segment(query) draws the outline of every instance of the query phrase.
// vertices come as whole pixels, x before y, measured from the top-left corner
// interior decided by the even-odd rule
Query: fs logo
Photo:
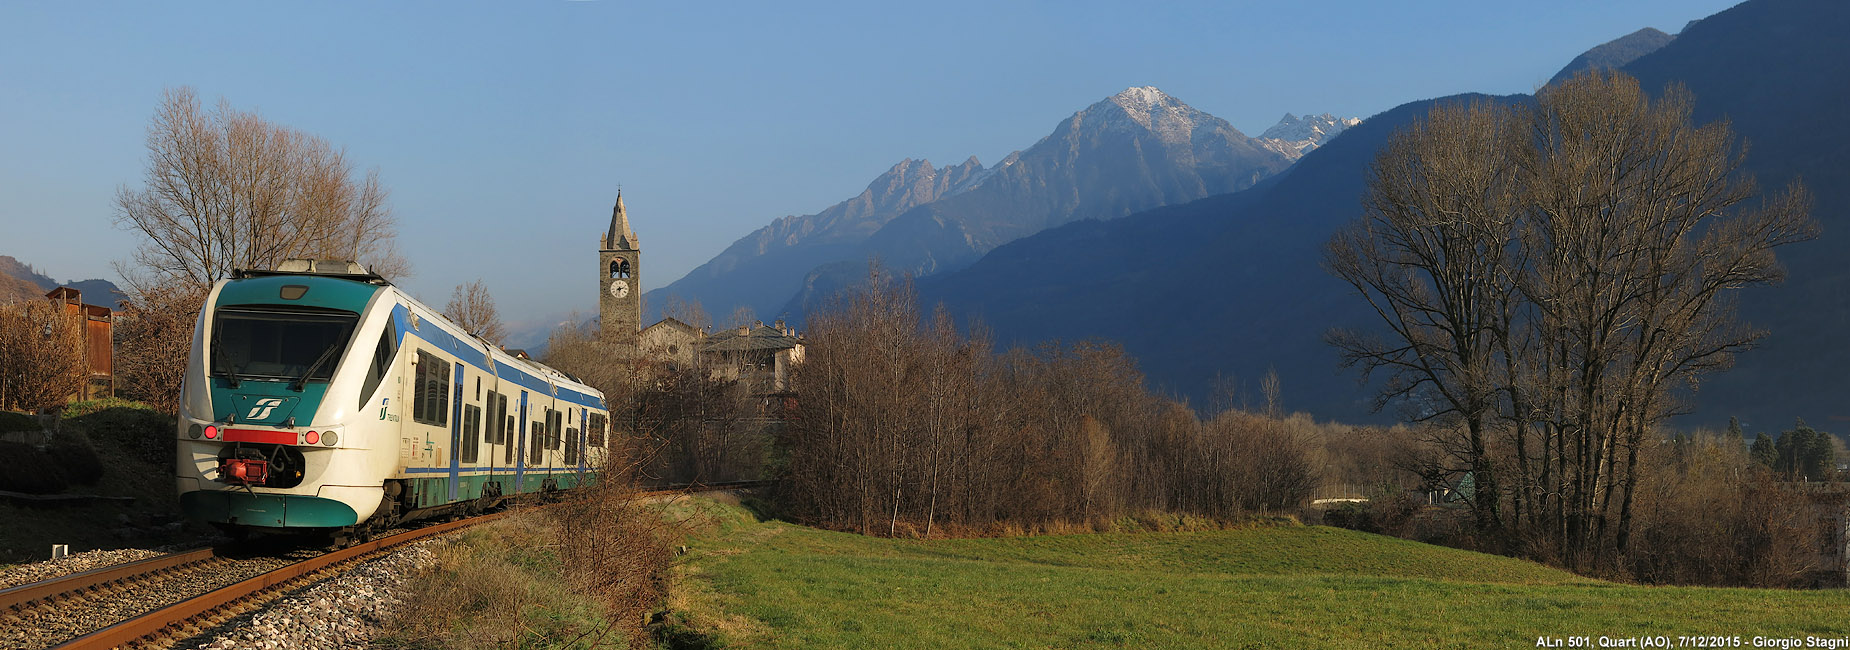
[[[283,400],[279,398],[265,398],[257,401],[256,404],[247,415],[247,419],[256,420],[262,420],[268,418],[275,408],[283,404]]]

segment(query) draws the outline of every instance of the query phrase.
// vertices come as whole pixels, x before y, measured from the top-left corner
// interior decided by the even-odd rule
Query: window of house
[[[438,426],[448,426],[449,388],[451,369],[447,362],[421,349],[418,353],[414,382],[413,418],[416,422]]]
[[[626,278],[630,277],[631,271],[629,260],[619,258],[611,261],[609,266],[610,278]]]

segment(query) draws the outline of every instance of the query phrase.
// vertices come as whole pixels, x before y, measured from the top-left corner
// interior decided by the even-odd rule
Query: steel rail
[[[205,548],[160,556],[94,569],[0,590],[0,609],[22,610],[37,601],[97,588],[126,579],[191,565],[217,557],[215,548]]]
[[[55,646],[55,650],[100,650],[117,647],[160,635],[170,630],[181,630],[186,623],[215,610],[223,612],[227,607],[279,586],[297,581],[338,565],[359,559],[410,542],[489,522],[522,511],[507,510],[500,512],[429,526],[368,542],[292,564],[95,631]],[[640,496],[746,488],[767,485],[770,481],[733,481],[642,491]],[[100,569],[80,575],[109,570]],[[135,563],[119,566],[126,569]]]
[[[516,511],[508,511],[430,526],[357,545],[286,566],[78,637],[56,647],[60,650],[97,650],[116,647],[160,634],[170,628],[176,628],[205,613],[220,609],[277,586],[286,584],[333,566],[416,540],[491,521],[512,514]]]

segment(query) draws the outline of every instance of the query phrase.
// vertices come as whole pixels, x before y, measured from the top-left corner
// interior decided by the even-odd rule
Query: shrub
[[[463,533],[452,543],[437,549],[436,563],[409,583],[405,607],[396,614],[380,646],[415,648],[600,647],[614,646],[647,647],[650,639],[643,616],[659,608],[665,597],[661,579],[672,558],[662,538],[663,523],[659,513],[635,498],[627,476],[572,492],[567,501],[545,510],[528,511]]]
[[[0,411],[0,433],[9,432],[32,432],[42,430],[38,419],[30,415],[26,414],[8,411]]]
[[[62,418],[69,419],[87,416],[110,409],[127,409],[154,412],[153,408],[142,403],[114,397],[74,402],[67,405],[61,412]]]
[[[174,418],[161,413],[144,404],[120,399],[106,399],[74,403],[65,409],[64,418],[84,429],[95,444],[119,448],[132,457],[157,465],[163,465],[173,462],[176,448],[176,431]]]
[[[45,451],[70,482],[85,485],[95,485],[100,479],[104,471],[103,465],[95,449],[86,440],[67,436],[60,436]]]
[[[52,494],[60,492],[68,487],[69,483],[60,466],[49,454],[33,445],[14,442],[0,442],[0,468],[5,468],[0,474],[0,490],[4,490],[32,494]]]

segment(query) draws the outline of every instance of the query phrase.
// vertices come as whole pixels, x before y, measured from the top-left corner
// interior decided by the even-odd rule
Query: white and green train
[[[178,426],[177,487],[183,512],[236,533],[320,530],[339,536],[361,537],[399,522],[431,515],[480,511],[522,494],[542,494],[594,481],[607,453],[608,408],[602,393],[550,367],[515,357],[464,330],[378,276],[351,262],[292,260],[271,271],[242,271],[212,287],[197,322],[183,385]]]

